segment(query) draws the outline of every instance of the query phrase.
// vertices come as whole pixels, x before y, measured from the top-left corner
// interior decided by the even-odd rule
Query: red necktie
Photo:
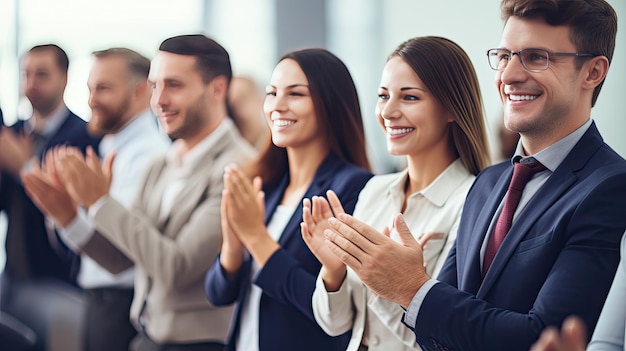
[[[524,188],[527,183],[534,174],[546,169],[541,163],[533,158],[527,160],[523,163],[516,161],[514,165],[514,170],[503,207],[492,234],[489,238],[483,261],[483,276],[485,276],[496,254],[506,235],[510,229],[512,224],[513,216],[518,205]]]

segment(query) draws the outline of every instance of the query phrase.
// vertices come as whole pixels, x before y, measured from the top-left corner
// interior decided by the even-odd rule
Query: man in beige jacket
[[[225,101],[231,76],[231,68],[228,53],[216,42],[202,35],[186,35],[165,39],[151,65],[149,79],[152,89],[151,106],[168,136],[175,141],[170,150],[150,166],[131,212],[109,196],[110,170],[113,158],[106,158],[102,167],[92,151],[85,159],[72,150],[57,150],[48,158],[53,165],[46,170],[51,180],[56,178],[58,193],[64,191],[75,202],[86,207],[97,231],[88,238],[65,238],[77,241],[84,252],[111,272],[120,272],[134,264],[136,268],[135,295],[131,308],[131,318],[139,332],[131,345],[132,351],[175,350],[222,350],[232,312],[230,308],[216,308],[209,304],[203,292],[202,283],[204,275],[216,257],[221,244],[220,207],[224,165],[254,155],[255,151],[239,134],[226,113]]]

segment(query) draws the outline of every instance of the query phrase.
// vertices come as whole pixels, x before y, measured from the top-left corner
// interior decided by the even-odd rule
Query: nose
[[[169,100],[165,90],[157,85],[155,85],[152,90],[151,99],[151,104],[153,108],[154,112],[156,112],[163,107],[169,105]]]
[[[286,95],[277,92],[275,95],[267,95],[264,104],[264,109],[267,114],[269,114],[273,111],[279,111],[279,112],[287,110]]]
[[[499,73],[501,82],[508,85],[512,83],[522,81],[527,78],[527,70],[523,67],[520,56],[519,54],[511,54],[509,61],[505,68]]]
[[[386,120],[390,120],[393,119],[398,118],[402,115],[399,104],[398,99],[394,98],[395,97],[391,97],[386,100],[381,100],[379,103],[380,108],[379,113],[382,118]]]
[[[93,108],[95,100],[95,93],[92,91],[90,91],[88,101],[88,105],[92,108]]]

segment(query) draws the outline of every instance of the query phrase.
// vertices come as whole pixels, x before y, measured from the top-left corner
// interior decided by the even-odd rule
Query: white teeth
[[[386,130],[389,135],[396,135],[405,134],[413,131],[416,128],[398,128],[396,129],[388,127],[387,126]]]
[[[295,121],[283,120],[273,120],[273,125],[276,126],[286,126],[291,125],[296,123]]]
[[[509,95],[509,99],[513,101],[534,100],[538,97],[534,95]]]

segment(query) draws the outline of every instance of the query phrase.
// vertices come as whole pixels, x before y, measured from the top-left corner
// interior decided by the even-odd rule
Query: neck
[[[441,152],[426,154],[407,156],[408,178],[405,193],[405,200],[412,194],[425,188],[429,185],[451,164],[455,161],[457,157],[449,147],[445,152]]]
[[[307,150],[287,148],[290,180],[282,199],[281,203],[290,206],[296,206],[304,195],[306,191],[309,187],[320,165],[328,154],[328,149]]]
[[[46,110],[33,109],[33,117],[35,117],[36,121],[39,120],[44,120],[46,119],[57,112],[65,106],[64,102],[60,100],[53,108]]]
[[[196,146],[203,140],[215,131],[224,119],[226,115],[224,114],[221,118],[217,118],[209,117],[208,121],[203,127],[196,131],[192,135],[180,138],[182,141],[181,154],[185,154]]]
[[[572,133],[586,123],[589,119],[589,117],[584,118],[580,118],[573,120],[566,121],[566,123],[556,123],[553,127],[546,131],[524,132],[520,132],[520,138],[525,154],[529,156],[534,155],[554,144]]]

